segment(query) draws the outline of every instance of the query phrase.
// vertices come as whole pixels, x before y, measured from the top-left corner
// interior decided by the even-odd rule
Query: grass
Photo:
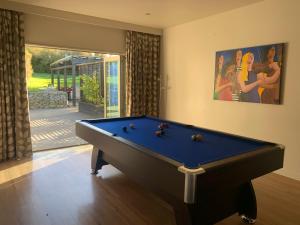
[[[45,73],[34,73],[30,79],[29,77],[28,84],[28,89],[30,92],[37,91],[44,89],[46,89],[50,84],[51,86],[51,74]],[[67,79],[67,86],[70,87],[72,86],[72,76],[68,76]],[[60,84],[62,89],[64,82],[63,75],[61,75]],[[57,88],[57,79],[55,74],[54,85],[54,87]],[[76,78],[76,84],[79,85],[80,81],[80,79],[78,75]]]

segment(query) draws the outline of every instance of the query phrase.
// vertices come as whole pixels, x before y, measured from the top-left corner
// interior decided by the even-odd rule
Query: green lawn
[[[51,86],[51,74],[45,73],[34,73],[30,79],[28,81],[28,90],[31,91],[38,91],[47,88],[50,84]],[[70,87],[72,86],[72,76],[68,76],[67,81],[67,86]],[[64,84],[63,75],[61,75],[60,83],[62,88]],[[54,87],[57,88],[57,79],[55,75],[54,83]],[[80,81],[80,79],[78,75],[76,78],[76,84],[79,85]]]

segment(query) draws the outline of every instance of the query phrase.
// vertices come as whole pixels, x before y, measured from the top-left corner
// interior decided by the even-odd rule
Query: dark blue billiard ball
[[[127,132],[127,127],[125,126],[122,128],[124,132]]]

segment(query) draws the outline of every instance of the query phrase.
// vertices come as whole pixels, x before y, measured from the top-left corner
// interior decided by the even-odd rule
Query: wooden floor
[[[130,180],[124,175],[111,166],[105,166],[102,172],[97,176],[90,176],[90,162],[91,146],[82,146],[74,148],[35,153],[32,160],[13,161],[0,164],[0,225],[94,225],[98,224],[105,225],[174,225],[175,221],[172,210],[168,205]],[[275,174],[271,174],[258,179],[254,183],[258,200],[258,218],[257,225],[300,225],[300,182]],[[221,225],[236,225],[241,224],[239,216],[235,215],[217,224]]]

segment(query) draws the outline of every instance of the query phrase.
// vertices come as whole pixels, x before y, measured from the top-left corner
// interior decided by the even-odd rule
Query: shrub
[[[100,85],[97,79],[96,74],[92,74],[94,75],[81,75],[81,78],[83,82],[81,89],[83,93],[83,101],[96,105],[103,105],[103,99],[101,95],[100,94]]]

